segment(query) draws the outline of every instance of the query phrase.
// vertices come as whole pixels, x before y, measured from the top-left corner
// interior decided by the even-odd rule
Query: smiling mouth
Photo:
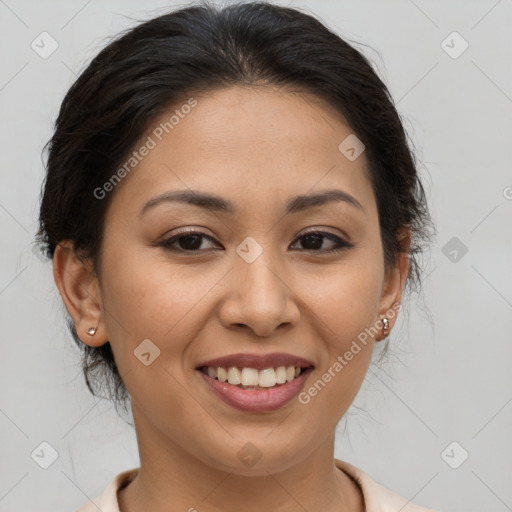
[[[312,366],[307,367],[295,366],[282,366],[265,368],[260,370],[248,367],[241,368],[237,367],[218,367],[200,366],[197,369],[212,379],[229,384],[236,387],[247,390],[262,390],[276,388],[286,384],[294,380],[304,373],[314,370]]]

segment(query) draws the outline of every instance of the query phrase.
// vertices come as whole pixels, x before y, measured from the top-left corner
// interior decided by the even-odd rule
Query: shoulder
[[[136,475],[139,469],[138,466],[137,468],[133,468],[120,473],[113,478],[101,494],[81,507],[77,512],[98,512],[98,509],[104,512],[119,512],[119,506],[117,496],[117,491],[129,483]]]
[[[366,512],[436,512],[436,511],[415,505],[405,498],[372,480],[368,475],[358,468],[346,462],[335,459],[336,466],[352,477],[359,485],[362,491],[365,502]]]

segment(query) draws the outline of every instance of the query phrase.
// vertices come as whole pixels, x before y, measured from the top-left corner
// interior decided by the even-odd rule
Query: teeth
[[[275,373],[276,375],[276,383],[281,384],[285,383],[287,380],[287,375],[286,368],[283,366],[277,368]]]
[[[209,367],[204,371],[208,376],[221,382],[227,382],[232,385],[251,388],[258,387],[265,388],[269,388],[289,382],[301,374],[301,368],[292,366],[281,366],[276,368],[267,368],[259,371],[253,368],[244,368],[240,369],[236,367],[230,367],[226,369],[222,367],[213,368]]]
[[[262,387],[272,387],[276,385],[276,374],[274,369],[272,368],[268,368],[270,369],[264,369],[259,372],[259,386]]]
[[[241,378],[240,380],[241,375],[239,370],[235,367],[230,367],[228,370],[228,380],[229,384],[236,385],[240,384],[241,382]]]
[[[241,384],[245,386],[255,386],[259,385],[259,374],[258,370],[251,368],[243,368],[241,374]]]

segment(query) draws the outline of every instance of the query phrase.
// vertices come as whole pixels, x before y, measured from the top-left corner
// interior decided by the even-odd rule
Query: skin
[[[365,166],[365,154],[350,162],[337,147],[353,130],[328,106],[309,94],[267,87],[251,88],[232,87],[197,96],[198,104],[115,188],[106,218],[100,279],[93,273],[89,263],[78,258],[68,240],[58,246],[54,259],[54,278],[83,343],[97,347],[110,341],[120,373],[130,394],[141,463],[139,474],[118,496],[121,512],[166,511],[171,502],[174,510],[225,511],[249,510],[364,511],[361,490],[349,476],[334,465],[334,430],[356,395],[367,372],[374,343],[383,339],[381,331],[305,406],[296,399],[272,413],[243,413],[213,396],[195,369],[200,361],[239,352],[259,353],[286,352],[311,360],[316,367],[303,389],[307,389],[346,351],[361,332],[377,323],[401,298],[408,269],[409,231],[404,231],[404,252],[394,268],[385,271],[376,203]],[[234,202],[238,211],[233,215],[179,203],[164,203],[137,216],[146,201],[166,191],[189,189],[214,193]],[[358,199],[365,212],[345,202],[334,202],[299,213],[282,215],[289,197],[332,188],[341,189]],[[190,226],[214,238],[196,242],[201,254],[173,252],[156,244]],[[326,231],[354,245],[336,253],[321,253],[337,245],[325,237],[315,245],[302,238],[304,230]],[[249,264],[234,250],[249,235],[263,248],[263,254]],[[132,353],[148,337],[162,351],[148,367]],[[249,440],[263,456],[249,469],[236,455]],[[85,334],[90,326],[99,326],[95,336]],[[189,239],[173,247],[191,247]],[[389,319],[391,330],[397,316]]]

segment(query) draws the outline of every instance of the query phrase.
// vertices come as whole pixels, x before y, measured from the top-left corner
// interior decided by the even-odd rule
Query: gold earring
[[[386,338],[389,334],[389,321],[387,317],[385,317],[382,319],[383,325],[383,337]]]

